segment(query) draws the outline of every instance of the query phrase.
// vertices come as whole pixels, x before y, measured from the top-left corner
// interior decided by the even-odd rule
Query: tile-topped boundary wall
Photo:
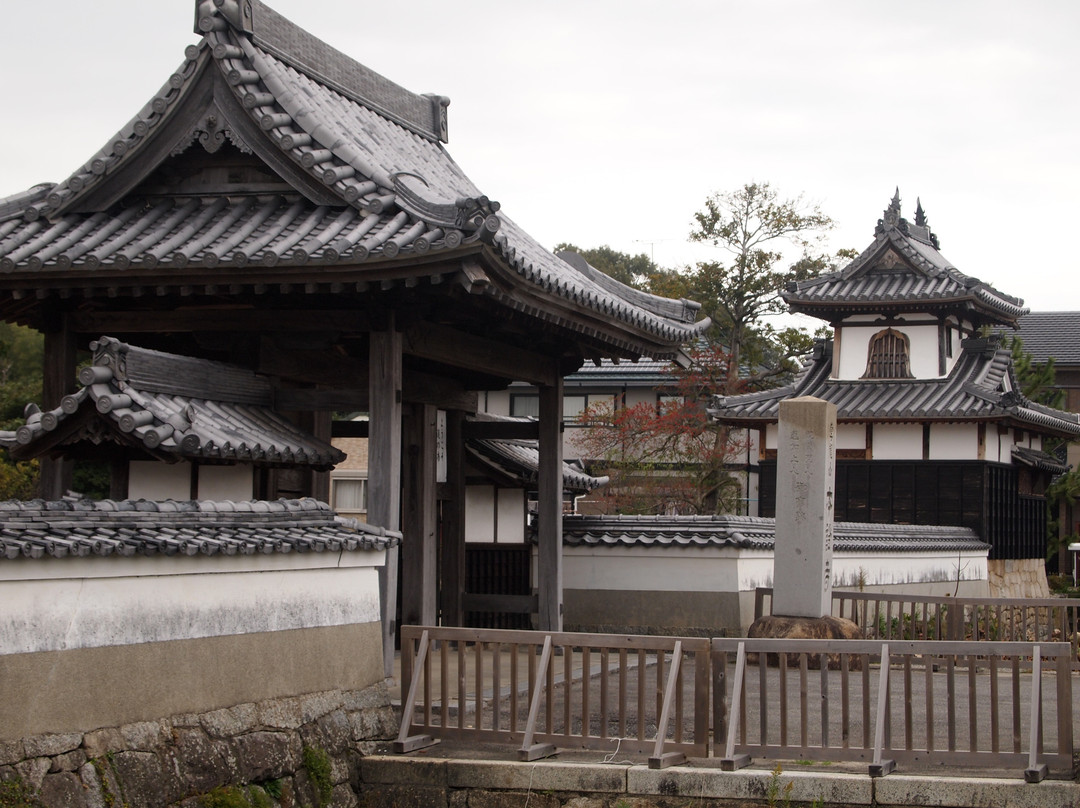
[[[204,713],[235,705],[322,691],[359,690],[383,681],[378,570],[385,558],[385,541],[338,523],[325,505],[300,502],[294,514],[285,503],[266,513],[165,513],[165,503],[146,503],[143,510],[107,513],[100,507],[84,512],[25,507],[4,515],[0,548],[10,552],[0,560],[0,743],[43,734],[75,734],[181,714]]]
[[[245,798],[257,805],[320,805],[318,787],[309,768],[320,769],[309,761],[321,758],[331,794],[327,806],[356,806],[361,755],[375,750],[375,740],[393,736],[397,723],[384,681],[362,690],[337,690],[240,704],[229,708],[96,729],[89,732],[47,734],[0,742],[0,782],[17,778],[24,793],[36,793],[40,808],[69,808],[203,806],[211,794],[220,800],[242,789]]]

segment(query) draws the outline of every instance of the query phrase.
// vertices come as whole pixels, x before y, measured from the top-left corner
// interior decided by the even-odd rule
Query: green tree
[[[1066,394],[1063,388],[1056,386],[1056,371],[1054,358],[1049,356],[1045,363],[1037,363],[1031,354],[1024,350],[1022,339],[1015,335],[1005,335],[1004,345],[1011,350],[1013,368],[1023,395],[1032,401],[1059,409],[1064,405]]]
[[[834,221],[800,196],[784,200],[769,183],[748,183],[733,191],[716,193],[706,199],[703,209],[695,213],[691,241],[709,243],[730,255],[730,260],[698,263],[691,283],[707,313],[713,318],[718,338],[730,355],[724,392],[735,391],[740,370],[752,356],[746,356],[753,343],[760,340],[767,342],[768,331],[761,328],[761,318],[787,310],[779,294],[788,282],[814,277],[828,265],[828,260],[816,252],[826,232],[834,227]],[[785,242],[802,250],[802,258],[786,268],[782,266],[783,254],[779,249]]]
[[[592,267],[629,286],[639,289],[646,289],[650,277],[659,269],[650,257],[643,253],[633,255],[616,250],[607,245],[594,248],[581,248],[571,243],[562,242],[555,246],[554,253],[575,252],[581,255]]]
[[[25,407],[29,403],[41,404],[42,396],[43,339],[39,333],[30,329],[6,323],[0,323],[0,430],[12,430],[23,424]],[[36,494],[39,474],[37,460],[14,463],[5,450],[0,450],[0,500],[33,498]]]

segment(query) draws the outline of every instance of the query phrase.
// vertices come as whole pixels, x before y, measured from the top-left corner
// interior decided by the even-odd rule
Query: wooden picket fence
[[[445,739],[516,745],[521,760],[534,760],[562,749],[593,749],[615,754],[647,754],[650,767],[660,768],[694,757],[720,756],[723,768],[735,768],[755,757],[820,760],[866,760],[873,775],[887,774],[897,762],[965,764],[1004,768],[1023,767],[1028,780],[1041,780],[1049,766],[1071,772],[1073,744],[1071,646],[1067,643],[973,641],[716,639],[403,626],[402,632],[402,723],[394,749],[404,753]]]
[[[832,594],[833,614],[856,622],[866,639],[1034,642],[1069,642],[1073,650],[1071,662],[1074,669],[1080,670],[1080,598],[976,598],[861,592],[834,589]],[[755,592],[755,618],[771,613],[772,588],[758,588]]]

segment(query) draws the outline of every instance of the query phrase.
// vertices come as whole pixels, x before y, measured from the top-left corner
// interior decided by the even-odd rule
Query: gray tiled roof
[[[829,319],[840,313],[948,310],[962,313],[965,318],[1000,324],[1011,324],[1026,311],[1021,300],[1008,295],[977,279],[961,273],[939,252],[937,239],[927,225],[920,205],[914,225],[901,217],[898,193],[877,225],[874,242],[842,270],[810,280],[792,283],[782,295],[792,311]]]
[[[832,380],[832,342],[819,343],[812,357],[791,385],[763,392],[730,397],[715,397],[709,411],[712,416],[725,423],[740,424],[777,422],[780,401],[799,396],[812,396],[835,403],[840,421],[894,421],[986,420],[1017,423],[1042,433],[1071,437],[1080,436],[1080,415],[1057,410],[1032,402],[1019,393],[1013,373],[1010,352],[1001,347],[997,335],[987,338],[963,340],[961,354],[948,376],[940,379],[856,380]]]
[[[475,461],[493,468],[508,476],[520,478],[524,485],[535,485],[538,479],[539,459],[538,445],[536,441],[511,439],[474,439],[467,442],[467,449]],[[563,486],[567,490],[577,492],[586,492],[594,490],[607,484],[609,480],[607,476],[595,477],[587,474],[579,467],[564,461],[562,465]]]
[[[770,518],[742,516],[619,516],[565,516],[563,520],[564,545],[571,546],[669,546],[679,547],[728,546],[749,549],[772,549],[775,541],[775,520]],[[959,527],[836,522],[834,526],[835,549],[842,552],[865,552],[976,551],[989,548],[971,529]]]
[[[473,461],[506,477],[519,480],[523,486],[536,486],[540,464],[538,441],[528,439],[491,439],[471,438],[466,443],[466,448]],[[608,484],[609,478],[605,476],[595,477],[588,474],[578,465],[563,460],[562,465],[563,486],[566,490],[576,492],[588,492]],[[488,413],[479,413],[469,418],[474,421],[529,422],[535,419],[524,417],[501,416]]]
[[[336,516],[326,504],[307,498],[298,500],[256,501],[188,501],[106,500],[14,501],[0,502],[0,559],[82,556],[185,555],[241,555],[298,552],[333,552],[380,549],[399,544],[402,534]]]
[[[1060,312],[1032,312],[1021,317],[1018,323],[1019,331],[1018,335],[1022,341],[1024,351],[1031,354],[1036,361],[1045,362],[1050,358],[1054,358],[1056,366],[1075,365],[1080,364],[1080,312],[1058,311]]]
[[[587,364],[574,373],[567,376],[564,380],[567,386],[606,386],[619,385],[657,387],[673,385],[675,379],[671,370],[675,367],[669,360],[644,359],[634,362],[623,361],[616,363],[609,359],[603,359],[599,365]]]
[[[65,397],[55,410],[31,413],[25,424],[12,433],[0,433],[0,444],[10,447],[17,458],[32,457],[55,448],[88,439],[98,442],[103,438],[101,425],[111,440],[166,460],[211,460],[267,465],[309,466],[325,471],[346,458],[343,452],[296,427],[273,410],[269,381],[253,372],[221,363],[138,348],[104,336],[90,345],[94,353],[93,364],[80,370],[81,389]]]
[[[316,40],[256,0],[239,4],[199,3],[196,23],[205,36],[150,103],[86,164],[57,186],[0,201],[0,271],[36,283],[35,292],[57,295],[56,277],[92,269],[123,271],[108,280],[114,285],[136,284],[147,269],[162,284],[196,268],[213,270],[228,283],[237,276],[227,270],[251,265],[273,267],[372,265],[370,277],[377,282],[404,282],[385,262],[411,260],[431,252],[455,256],[485,246],[513,280],[510,285],[487,283],[480,291],[521,312],[596,336],[588,318],[555,311],[555,307],[582,307],[595,317],[620,324],[629,338],[607,334],[606,339],[629,351],[668,356],[708,325],[696,322],[698,303],[654,297],[622,285],[588,267],[572,266],[542,247],[478,190],[444,149],[446,99],[412,94]],[[125,196],[138,183],[132,172],[180,135],[175,154],[198,142],[211,151],[228,142],[278,168],[297,188],[258,194],[184,196],[160,191],[137,198]],[[231,98],[215,98],[214,121],[191,124],[192,106],[217,83],[230,87]],[[448,269],[431,267],[434,276]],[[241,16],[240,4],[252,14]]]
[[[1021,446],[1014,446],[1012,450],[1012,456],[1015,462],[1055,474],[1060,474],[1069,470],[1070,466],[1062,462],[1054,454]]]

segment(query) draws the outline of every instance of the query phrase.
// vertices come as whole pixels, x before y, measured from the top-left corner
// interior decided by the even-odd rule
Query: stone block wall
[[[0,782],[12,793],[34,795],[42,808],[197,808],[220,805],[357,807],[358,803],[360,758],[374,749],[376,742],[396,736],[398,719],[391,706],[385,682],[357,691],[332,690],[295,697],[269,699],[199,714],[187,714],[76,733],[39,735],[0,743]]]
[[[991,597],[1002,598],[1046,598],[1050,596],[1045,570],[1045,563],[1040,559],[998,559],[987,561],[988,582]]]

